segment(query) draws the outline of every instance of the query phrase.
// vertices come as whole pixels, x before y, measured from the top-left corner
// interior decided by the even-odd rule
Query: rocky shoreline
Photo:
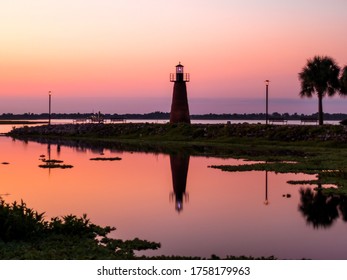
[[[301,141],[301,142],[310,141],[347,143],[347,129],[341,125],[326,125],[322,126],[306,125],[273,125],[251,124],[246,123],[240,124],[164,124],[142,123],[125,123],[120,124],[63,124],[55,125],[29,126],[14,129],[5,135],[16,137],[34,137],[38,136],[43,137],[57,137],[61,138],[68,137],[127,139],[135,139],[173,141],[210,141],[227,142],[232,139],[238,138],[259,139],[274,141],[296,142]]]

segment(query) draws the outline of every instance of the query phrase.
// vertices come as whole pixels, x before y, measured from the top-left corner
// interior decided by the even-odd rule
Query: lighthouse
[[[170,200],[174,200],[172,199],[175,198],[175,209],[179,214],[183,209],[183,205],[184,201],[188,201],[189,196],[186,192],[187,178],[189,165],[190,155],[180,154],[172,155],[171,153],[170,158],[170,162],[172,178],[173,191],[170,196]]]
[[[174,84],[172,100],[170,116],[170,123],[190,123],[190,118],[187,94],[186,82],[190,81],[189,73],[184,73],[184,66],[179,63],[176,67],[176,73],[170,73],[170,81],[175,83]]]

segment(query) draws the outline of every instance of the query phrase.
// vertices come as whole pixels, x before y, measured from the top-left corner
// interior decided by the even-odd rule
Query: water
[[[0,164],[0,193],[7,202],[24,200],[29,207],[45,213],[46,218],[71,214],[80,215],[87,213],[92,222],[104,226],[109,225],[117,228],[112,237],[131,239],[136,237],[162,243],[162,248],[156,251],[149,251],[147,255],[172,255],[209,257],[213,254],[221,256],[231,255],[274,256],[287,259],[311,258],[316,259],[347,259],[346,223],[339,217],[335,217],[331,226],[319,225],[315,228],[299,210],[301,185],[288,185],[287,180],[302,180],[313,179],[314,175],[294,174],[278,174],[271,172],[223,172],[217,169],[207,168],[211,165],[228,164],[242,164],[242,160],[192,156],[181,154],[173,155],[122,151],[98,147],[88,148],[30,142],[14,141],[6,137],[0,137],[0,162],[8,162],[8,165]],[[43,169],[38,167],[42,154],[47,158],[63,160],[67,164],[74,165],[73,169]],[[122,157],[121,161],[91,161],[90,158],[97,157]]]

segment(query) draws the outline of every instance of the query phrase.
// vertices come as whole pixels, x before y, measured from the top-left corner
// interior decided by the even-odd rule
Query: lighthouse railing
[[[182,81],[180,78],[180,81],[187,82],[191,81],[190,80],[190,74],[188,73],[183,73],[183,77]],[[177,77],[176,73],[170,73],[170,82],[174,82],[178,81],[177,78]]]

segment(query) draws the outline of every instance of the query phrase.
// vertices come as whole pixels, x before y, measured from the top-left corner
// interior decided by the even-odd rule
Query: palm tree
[[[311,98],[313,94],[317,94],[319,103],[318,106],[319,121],[319,125],[323,125],[323,111],[322,100],[325,95],[332,96],[340,89],[339,82],[339,76],[340,68],[333,59],[327,56],[315,56],[313,59],[309,59],[306,65],[299,74],[299,79],[301,83],[300,97],[307,97]]]
[[[305,189],[299,189],[300,195],[300,201],[299,210],[302,214],[306,220],[307,224],[311,225],[315,228],[327,228],[332,226],[334,222],[339,216],[338,208],[339,202],[339,198],[332,196],[327,196],[323,194],[321,185],[320,184],[315,192],[309,188]]]
[[[340,88],[341,86],[340,90],[342,94],[346,95],[347,93],[347,66],[345,66],[342,70],[342,71],[340,79]]]

